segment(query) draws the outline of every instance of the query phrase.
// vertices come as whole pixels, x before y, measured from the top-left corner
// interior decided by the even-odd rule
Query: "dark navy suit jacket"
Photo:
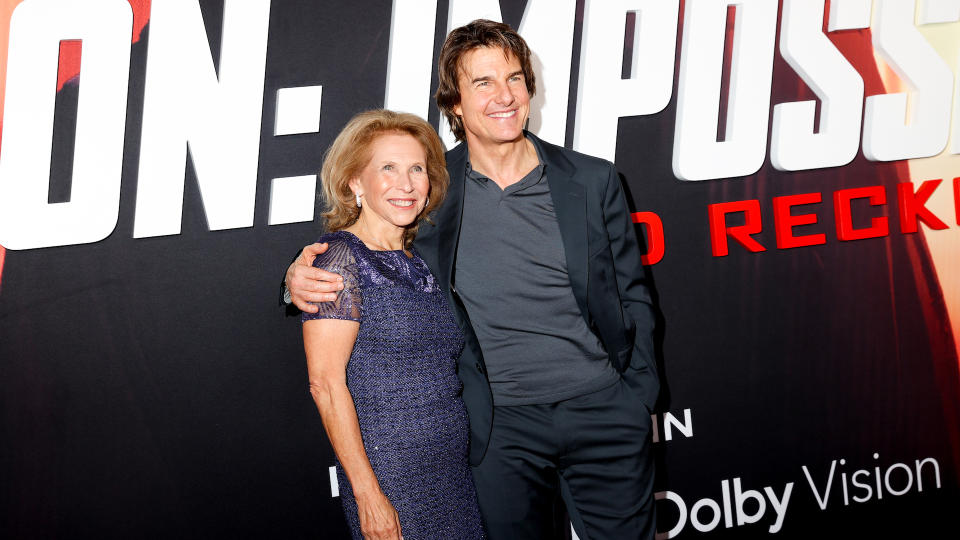
[[[597,335],[609,355],[611,363],[648,409],[637,414],[649,414],[657,399],[659,384],[654,358],[653,333],[655,320],[650,291],[642,265],[640,248],[618,175],[612,163],[546,143],[527,133],[540,144],[547,178],[562,239],[572,290],[587,326]],[[433,214],[431,223],[422,222],[414,245],[444,289],[457,320],[466,337],[466,345],[459,361],[458,373],[464,384],[463,396],[470,418],[470,462],[476,466],[482,460],[489,440],[493,413],[493,404],[482,353],[467,313],[456,291],[454,268],[462,216],[467,149],[464,143],[446,153],[450,185],[445,201]]]

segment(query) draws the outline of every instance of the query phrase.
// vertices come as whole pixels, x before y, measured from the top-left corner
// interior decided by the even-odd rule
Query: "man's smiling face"
[[[529,114],[530,97],[519,60],[511,52],[498,48],[479,47],[468,52],[462,56],[459,80],[460,102],[453,110],[462,120],[468,145],[488,146],[519,141],[523,136],[522,131]]]

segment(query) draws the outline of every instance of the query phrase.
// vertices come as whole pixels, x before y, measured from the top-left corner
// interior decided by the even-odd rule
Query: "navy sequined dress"
[[[468,462],[468,418],[460,396],[461,384],[456,375],[456,362],[464,343],[462,335],[452,315],[444,295],[424,261],[415,252],[410,259],[401,251],[373,251],[350,232],[339,231],[323,235],[318,241],[328,243],[328,250],[314,260],[314,266],[343,275],[344,287],[335,302],[321,303],[319,314],[302,314],[302,320],[329,318],[359,321],[359,333],[347,366],[347,384],[355,404],[365,450],[381,488],[398,512],[404,540],[476,539],[484,536]],[[354,539],[362,539],[355,498],[339,462],[337,471],[341,500]]]

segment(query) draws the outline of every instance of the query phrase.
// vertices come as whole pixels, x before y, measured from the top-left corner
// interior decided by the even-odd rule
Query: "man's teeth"
[[[391,204],[398,206],[404,207],[408,207],[413,205],[414,201],[410,200],[390,200]]]
[[[506,111],[508,112],[494,113],[490,114],[489,116],[496,118],[506,118],[511,117],[517,112],[515,111]]]

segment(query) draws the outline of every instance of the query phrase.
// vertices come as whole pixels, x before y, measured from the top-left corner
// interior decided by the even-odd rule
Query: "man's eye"
[[[423,167],[419,165],[416,165],[411,168],[411,171],[416,173],[420,173],[424,172],[424,171]]]

